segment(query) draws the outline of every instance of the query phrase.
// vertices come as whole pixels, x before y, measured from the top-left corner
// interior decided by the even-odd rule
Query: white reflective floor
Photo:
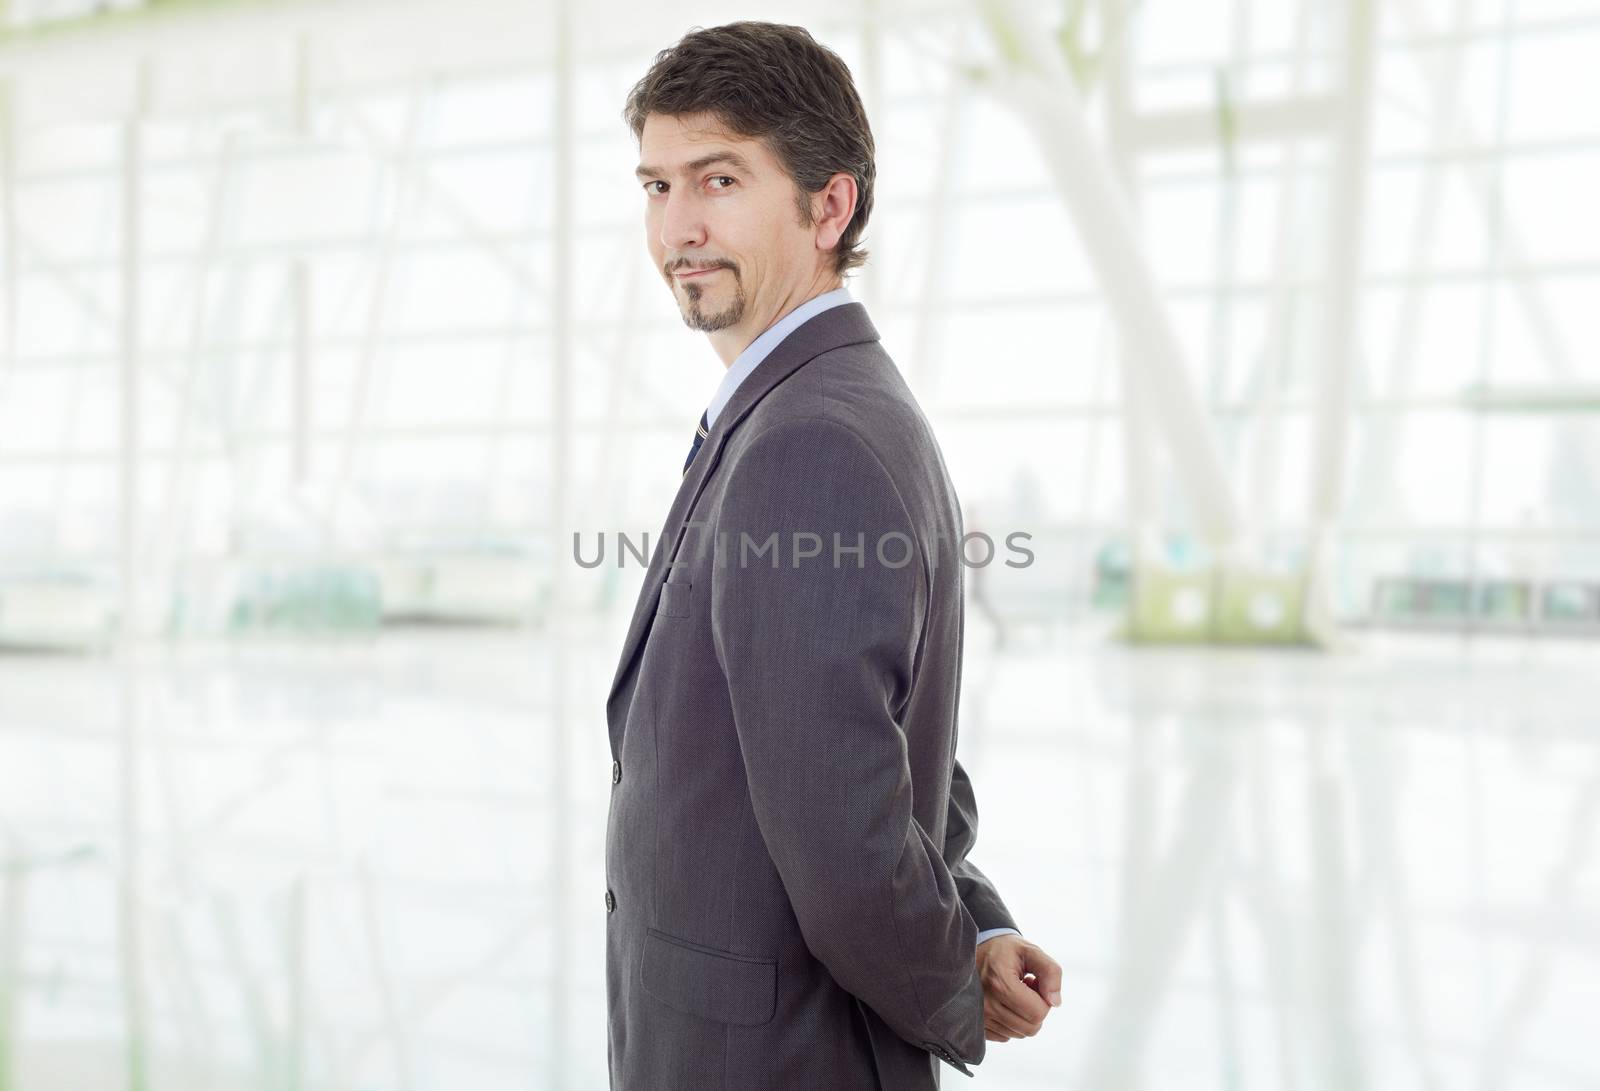
[[[248,1088],[451,1091],[605,1088],[602,852],[610,768],[601,708],[622,624],[592,621],[571,642],[511,631],[390,631],[374,643],[262,644],[145,655],[125,674],[109,661],[13,655],[0,661],[0,1089],[106,1091],[143,1084],[157,1091]],[[975,859],[1001,886],[1026,932],[1067,966],[1066,1002],[1034,1040],[992,1045],[974,1086],[1004,1089],[1592,1088],[1600,1085],[1600,843],[1600,648],[1581,643],[1366,637],[1355,654],[1120,647],[1092,633],[1021,636],[999,654],[977,624],[969,632],[961,754],[976,783],[982,823]]]

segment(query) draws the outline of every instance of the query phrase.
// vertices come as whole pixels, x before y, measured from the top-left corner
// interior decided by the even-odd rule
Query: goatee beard
[[[735,282],[734,298],[722,311],[708,312],[701,307],[701,300],[705,293],[705,286],[692,282],[682,285],[688,301],[682,312],[686,326],[692,330],[710,332],[736,326],[743,318],[748,304],[736,271],[728,269]]]

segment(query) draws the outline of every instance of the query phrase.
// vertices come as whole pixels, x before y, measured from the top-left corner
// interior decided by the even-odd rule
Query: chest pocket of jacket
[[[672,617],[686,617],[690,615],[690,598],[692,585],[688,579],[674,581],[669,580],[663,584],[656,612],[657,616]]]
[[[769,1022],[774,1015],[776,998],[776,959],[723,953],[651,928],[647,929],[639,977],[645,991],[671,1008],[711,1020],[734,1025],[757,1026]]]

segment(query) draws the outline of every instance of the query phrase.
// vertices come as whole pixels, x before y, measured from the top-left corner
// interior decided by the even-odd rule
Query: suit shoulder
[[[882,468],[885,478],[889,476],[880,453],[869,437],[836,414],[816,412],[775,415],[763,420],[751,420],[748,433],[737,446],[736,458],[796,459],[812,462],[830,458],[852,460],[867,468]]]
[[[752,411],[750,422],[755,433],[786,422],[811,421],[811,429],[825,431],[828,425],[843,429],[873,451],[887,466],[896,467],[908,458],[917,459],[930,438],[923,415],[891,358],[876,342],[843,346],[818,355],[772,391]]]

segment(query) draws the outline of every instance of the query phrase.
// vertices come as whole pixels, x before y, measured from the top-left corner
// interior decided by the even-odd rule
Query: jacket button
[[[608,889],[605,894],[605,902],[608,913],[615,911],[616,900],[612,891]]]
[[[611,775],[612,784],[616,784],[620,782],[621,774],[621,768],[620,761],[614,760],[612,764]]]

